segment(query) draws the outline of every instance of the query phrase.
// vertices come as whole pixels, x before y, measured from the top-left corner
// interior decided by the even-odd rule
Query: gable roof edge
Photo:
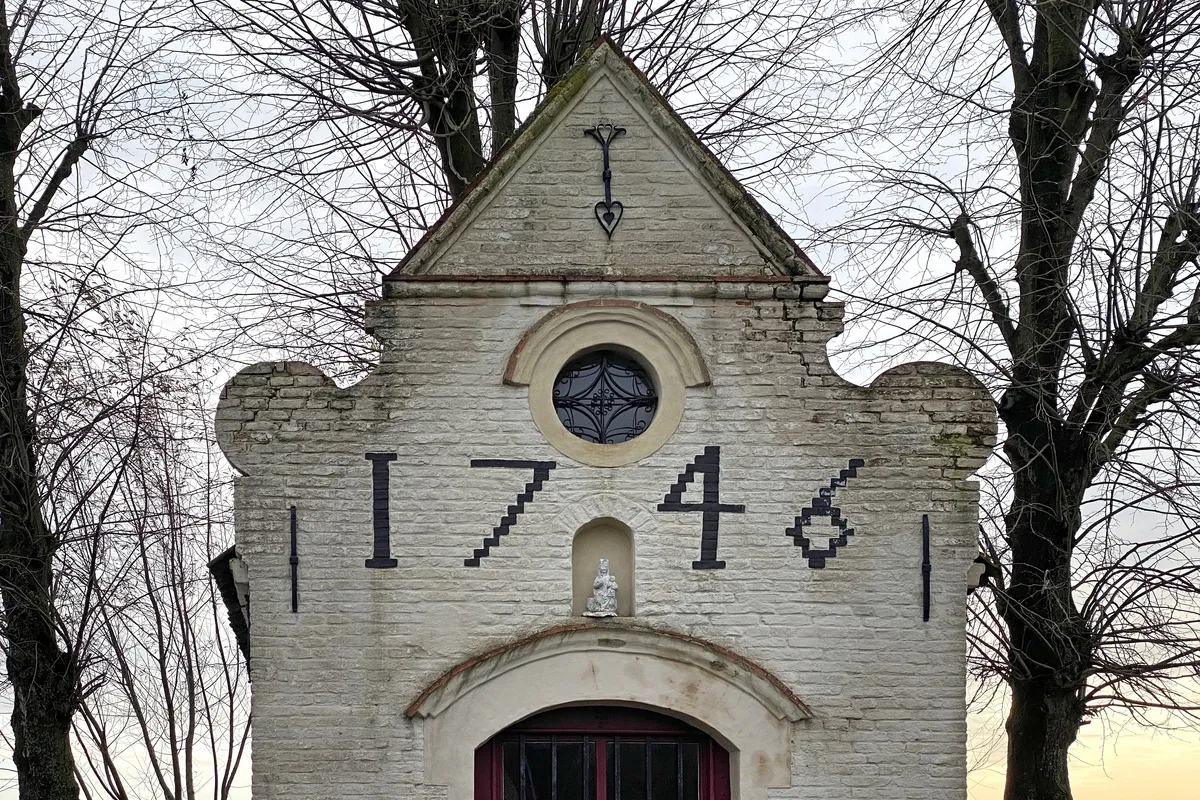
[[[624,64],[637,80],[628,86],[633,91],[647,95],[646,108],[675,146],[688,155],[712,188],[717,190],[734,215],[768,251],[765,255],[792,276],[805,275],[824,277],[823,273],[792,238],[779,225],[777,221],[696,135],[669,102],[632,61],[606,35],[596,45],[609,44],[612,53]]]
[[[546,97],[486,167],[383,280],[387,282],[422,273],[458,228],[521,161],[526,151],[537,142],[541,133],[553,126],[560,112],[571,103],[588,82],[596,67],[602,66],[610,55],[618,59],[635,80],[626,87],[646,97],[645,107],[674,145],[689,157],[711,189],[716,190],[731,212],[766,251],[762,254],[786,275],[825,277],[814,263],[776,221],[704,144],[637,67],[608,36],[604,34],[586,51],[577,63],[548,93]]]

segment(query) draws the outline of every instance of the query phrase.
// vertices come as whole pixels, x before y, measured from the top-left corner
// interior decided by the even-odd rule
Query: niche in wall
[[[572,616],[581,616],[586,610],[586,600],[592,596],[593,585],[600,559],[605,558],[609,559],[609,570],[618,583],[617,601],[619,617],[630,617],[634,615],[635,603],[635,567],[633,537],[631,529],[618,520],[610,518],[600,518],[584,524],[575,535],[572,547]]]

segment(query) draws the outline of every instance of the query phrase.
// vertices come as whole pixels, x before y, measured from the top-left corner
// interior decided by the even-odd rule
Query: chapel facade
[[[830,282],[710,154],[614,45],[602,40],[554,91],[482,177],[387,278],[367,316],[382,357],[372,375],[345,389],[303,362],[264,363],[242,370],[225,387],[216,417],[219,443],[236,470],[236,546],[214,565],[251,665],[254,727],[253,790],[257,800],[768,800],[941,800],[966,797],[965,642],[966,576],[976,552],[978,491],[970,478],[991,452],[995,434],[993,402],[975,378],[951,366],[920,362],[887,370],[866,387],[850,384],[830,369],[825,344],[842,330],[843,305],[825,300]]]

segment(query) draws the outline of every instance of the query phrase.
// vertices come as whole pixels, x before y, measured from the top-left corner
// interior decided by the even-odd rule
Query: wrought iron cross
[[[610,239],[623,214],[623,205],[618,201],[611,200],[611,173],[609,153],[610,145],[617,137],[626,133],[626,129],[609,123],[599,123],[594,127],[585,130],[585,134],[591,136],[601,145],[603,153],[603,176],[605,191],[605,199],[596,203],[594,210],[595,216]]]

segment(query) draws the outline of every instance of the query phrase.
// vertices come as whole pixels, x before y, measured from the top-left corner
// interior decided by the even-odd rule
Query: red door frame
[[[622,707],[581,706],[551,710],[514,724],[475,750],[475,800],[503,800],[503,769],[502,742],[506,736],[514,734],[538,734],[589,737],[595,739],[595,799],[607,799],[607,742],[616,736],[644,736],[683,737],[700,743],[699,764],[700,800],[730,800],[731,794],[728,752],[709,736],[677,719],[641,709]]]

